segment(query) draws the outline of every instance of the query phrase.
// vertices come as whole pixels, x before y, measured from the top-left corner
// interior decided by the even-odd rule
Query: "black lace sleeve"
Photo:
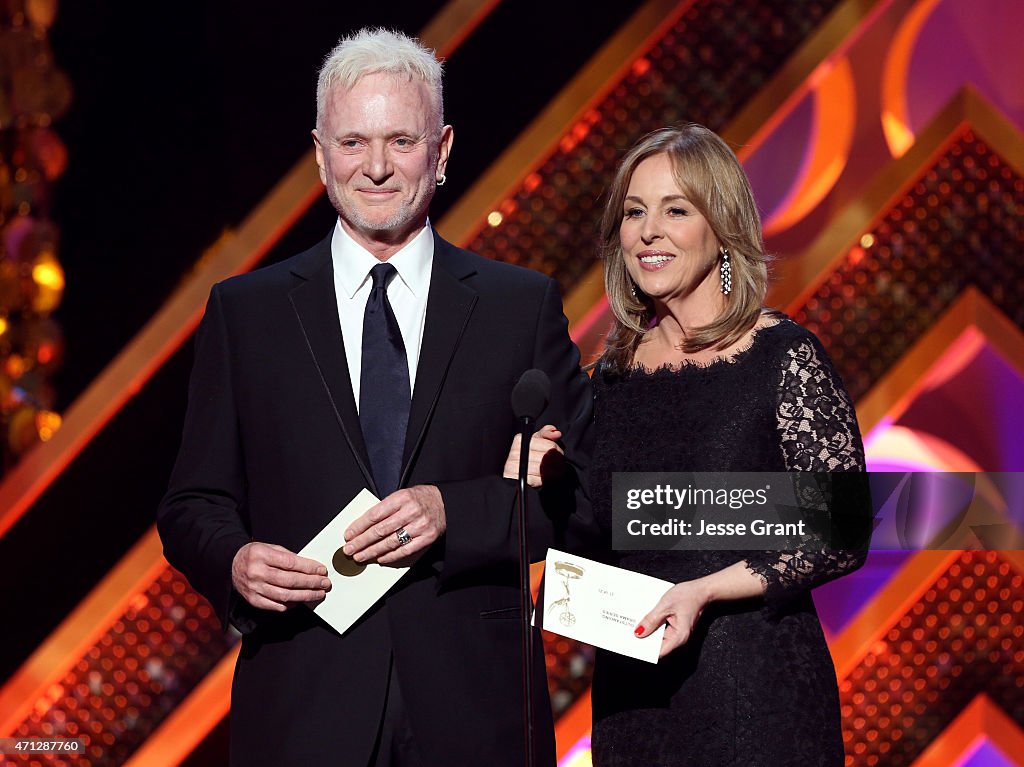
[[[852,402],[820,343],[809,333],[797,338],[785,348],[780,360],[779,385],[776,417],[780,446],[787,470],[817,472],[861,472],[865,470],[864,450]],[[824,548],[819,542],[793,551],[753,552],[747,558],[747,567],[764,581],[766,587],[765,598],[767,602],[783,601],[854,570],[863,564],[866,554],[866,546],[853,551]],[[866,493],[833,493],[831,501],[833,514],[858,515],[863,519],[870,519],[870,500]],[[855,509],[836,507],[843,504],[856,505]]]

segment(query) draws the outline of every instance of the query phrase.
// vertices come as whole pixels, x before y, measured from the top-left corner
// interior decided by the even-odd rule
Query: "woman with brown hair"
[[[767,287],[767,268],[759,217],[748,180],[733,152],[717,135],[702,126],[691,124],[651,132],[626,153],[612,184],[600,228],[606,287],[615,322],[593,374],[596,442],[590,470],[591,497],[604,532],[611,530],[613,472],[835,472],[864,470],[863,448],[852,404],[817,337],[785,316],[763,308]],[[843,765],[843,750],[836,676],[809,591],[862,565],[864,553],[812,548],[789,551],[612,551],[611,563],[675,583],[635,629],[641,637],[666,624],[657,666],[599,650],[593,684],[593,756],[595,765],[744,765]],[[547,428],[534,437],[530,453],[541,455],[552,448],[558,433]]]

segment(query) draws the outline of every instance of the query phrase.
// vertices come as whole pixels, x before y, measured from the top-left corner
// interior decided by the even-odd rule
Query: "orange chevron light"
[[[981,692],[929,746],[914,763],[914,767],[946,767],[964,764],[986,743],[992,744],[999,752],[1005,764],[1024,767],[1024,730],[985,694]]]
[[[861,237],[883,218],[917,181],[969,129],[997,153],[1020,175],[1024,175],[1024,139],[1019,131],[971,87],[963,87],[922,132],[911,149],[879,171],[859,197],[848,204],[833,217],[827,229],[800,255],[779,261],[774,266],[774,279],[767,302],[792,314],[805,304],[808,299],[843,262],[864,257],[865,251],[860,243]]]
[[[1009,709],[1020,711],[1024,703],[1024,676],[1018,672],[1024,663],[1024,554],[1020,552],[921,552],[884,587],[887,596],[901,591],[920,595],[912,600],[894,598],[886,611],[888,596],[873,600],[871,609],[846,630],[835,646],[848,765],[911,765],[979,693],[987,692]],[[851,631],[857,634],[857,649],[849,653],[843,637]]]
[[[853,73],[848,59],[842,57],[830,67],[822,67],[814,93],[815,112],[812,136],[811,156],[805,160],[802,170],[791,191],[775,213],[763,224],[764,236],[768,238],[788,228],[804,218],[827,195],[846,167],[853,139],[856,117],[855,91]]]
[[[902,21],[887,53],[881,87],[881,99],[882,103],[881,120],[884,133],[893,157],[899,158],[913,145],[915,138],[909,122],[906,93],[907,79],[912,55],[920,33],[939,0],[919,0]]]

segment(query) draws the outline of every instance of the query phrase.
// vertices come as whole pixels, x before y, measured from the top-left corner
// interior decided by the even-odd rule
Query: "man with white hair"
[[[357,765],[520,765],[524,763],[514,482],[500,476],[517,423],[509,407],[510,391],[524,370],[540,368],[552,379],[551,401],[540,422],[559,426],[570,469],[531,500],[531,536],[536,559],[576,521],[574,470],[590,414],[589,382],[580,371],[555,282],[538,273],[481,258],[443,241],[430,226],[427,206],[444,180],[454,132],[443,120],[441,65],[431,52],[403,34],[365,29],[340,41],[319,72],[315,142],[318,171],[339,217],[330,235],[312,249],[281,263],[215,285],[198,336],[182,447],[157,519],[167,558],[244,635],[232,693],[231,760],[232,765],[330,764]],[[342,636],[301,605],[321,600],[332,586],[325,565],[294,554],[365,487],[383,499],[346,531],[344,552],[357,563],[412,565],[403,580]],[[540,640],[534,659],[537,765],[554,764],[554,746]]]

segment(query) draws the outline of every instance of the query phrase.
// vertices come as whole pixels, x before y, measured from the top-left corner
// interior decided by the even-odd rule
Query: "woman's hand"
[[[748,567],[746,561],[740,561],[699,579],[680,583],[669,589],[636,628],[634,633],[639,637],[648,636],[663,624],[667,624],[659,656],[663,657],[688,641],[704,609],[713,601],[728,601],[762,597],[765,592],[766,583]]]
[[[691,636],[694,628],[704,609],[711,600],[711,596],[703,579],[678,583],[667,591],[652,610],[644,617],[634,632],[638,637],[648,636],[661,625],[666,623],[666,628],[658,657],[663,657],[687,642]]]
[[[552,425],[545,425],[531,437],[527,481],[530,487],[542,487],[544,480],[556,479],[564,469],[564,452],[556,441],[562,437],[561,431]],[[516,435],[512,442],[511,448],[503,470],[503,477],[513,479],[518,479],[520,455],[520,435]]]

